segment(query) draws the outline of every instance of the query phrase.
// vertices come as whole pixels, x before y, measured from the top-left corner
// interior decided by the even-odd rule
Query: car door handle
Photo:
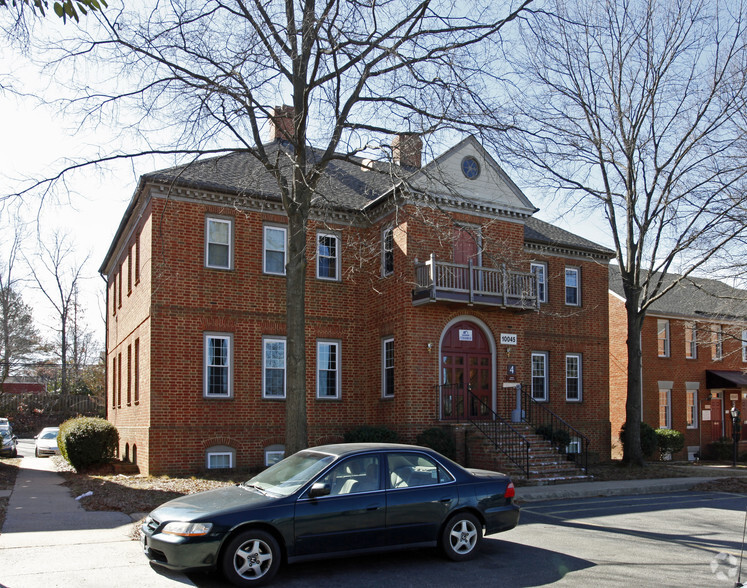
[[[452,501],[454,499],[451,497],[445,497],[440,500],[440,502],[444,503],[448,503]]]
[[[378,505],[369,505],[366,510],[369,511],[374,511],[380,509],[380,506]]]

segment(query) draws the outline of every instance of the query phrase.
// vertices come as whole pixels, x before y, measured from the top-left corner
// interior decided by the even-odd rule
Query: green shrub
[[[78,471],[82,470],[90,466],[108,462],[116,456],[119,440],[118,432],[112,423],[104,419],[95,417],[78,417],[61,423],[58,438],[58,444],[62,456]]]
[[[456,444],[452,435],[447,431],[441,428],[429,428],[420,433],[417,437],[416,442],[419,445],[428,447],[453,460],[456,458]]]
[[[642,452],[644,456],[651,457],[658,448],[658,439],[655,430],[646,423],[641,421],[640,426],[640,436]],[[625,448],[625,430],[626,424],[623,424],[620,431],[619,438]]]
[[[731,460],[733,456],[733,440],[727,437],[722,437],[722,438],[707,445],[704,452],[703,458],[707,460],[718,461],[724,461]]]
[[[684,447],[685,440],[683,433],[675,430],[667,429],[656,429],[655,432],[657,439],[658,446],[662,458],[667,454],[671,455],[681,451]]]
[[[372,442],[389,443],[394,443],[398,442],[398,437],[397,433],[383,426],[374,426],[364,425],[348,431],[344,435],[344,441],[348,443]]]
[[[566,430],[562,429],[554,428],[550,425],[540,425],[535,429],[535,433],[550,441],[561,450],[565,450],[566,446],[571,442],[571,436]]]

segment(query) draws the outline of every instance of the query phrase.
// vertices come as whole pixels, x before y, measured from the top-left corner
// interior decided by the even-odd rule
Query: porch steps
[[[531,447],[529,457],[529,477],[512,462],[499,450],[476,428],[472,428],[467,437],[467,462],[470,467],[501,471],[510,475],[514,481],[523,485],[546,485],[582,481],[592,478],[581,470],[573,461],[569,461],[566,455],[558,453],[549,441],[534,433],[529,425],[519,425],[515,427],[527,438]]]

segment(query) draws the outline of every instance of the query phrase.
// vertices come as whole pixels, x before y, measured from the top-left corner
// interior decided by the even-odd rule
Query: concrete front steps
[[[469,467],[500,471],[510,475],[514,482],[523,485],[545,485],[561,483],[577,482],[592,479],[573,461],[569,460],[565,454],[559,454],[549,441],[540,436],[535,434],[530,426],[525,424],[511,425],[520,432],[528,441],[530,445],[529,464],[529,476],[511,461],[490,441],[476,428],[471,428],[466,438],[467,462]]]

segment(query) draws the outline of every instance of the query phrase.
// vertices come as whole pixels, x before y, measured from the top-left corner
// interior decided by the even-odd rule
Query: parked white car
[[[35,457],[41,457],[46,456],[59,455],[60,453],[57,442],[57,438],[59,431],[59,427],[48,427],[43,429],[39,434],[35,436]]]

